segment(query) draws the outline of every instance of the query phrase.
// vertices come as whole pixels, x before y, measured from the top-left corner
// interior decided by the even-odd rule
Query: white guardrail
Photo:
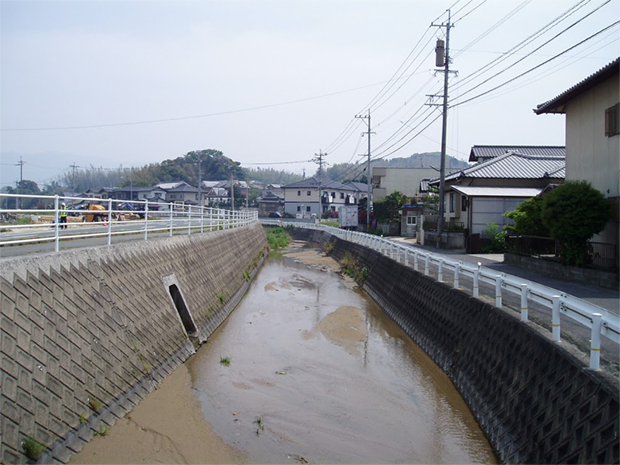
[[[422,251],[413,247],[399,244],[379,236],[312,223],[284,223],[277,220],[262,220],[263,224],[286,226],[323,230],[341,239],[356,243],[374,249],[407,266],[412,266],[418,272],[422,267],[426,276],[430,275],[429,268],[431,264],[437,266],[437,281],[443,282],[445,270],[452,270],[454,288],[459,288],[459,279],[463,276],[471,277],[473,281],[472,290],[473,297],[479,297],[481,282],[491,284],[495,290],[495,306],[502,308],[502,295],[504,291],[520,296],[520,307],[521,321],[528,321],[528,302],[535,302],[551,309],[552,338],[554,342],[560,342],[560,314],[564,315],[591,329],[590,369],[599,369],[600,362],[601,335],[620,345],[620,320],[619,316],[593,304],[560,291],[535,283],[524,284],[522,279],[512,276],[508,276],[483,267],[464,264],[459,261],[448,260],[443,256]]]
[[[235,211],[213,208],[147,201],[135,201],[73,197],[30,195],[0,194],[0,206],[15,205],[18,201],[23,205],[29,202],[35,205],[30,208],[0,208],[0,246],[47,242],[55,242],[55,252],[59,252],[59,241],[82,238],[107,237],[107,244],[111,245],[113,236],[135,234],[143,234],[146,241],[152,233],[167,233],[170,237],[174,234],[210,231],[242,227],[258,221],[258,212],[247,210]],[[82,207],[88,204],[98,205],[98,209],[90,210]],[[65,212],[67,216],[67,224],[60,221]],[[81,221],[68,221],[72,218],[79,217]],[[63,211],[62,202],[68,206]]]

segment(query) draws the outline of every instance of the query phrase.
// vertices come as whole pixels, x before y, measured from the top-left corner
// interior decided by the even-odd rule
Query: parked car
[[[269,217],[272,218],[282,218],[282,215],[278,212],[270,212]]]

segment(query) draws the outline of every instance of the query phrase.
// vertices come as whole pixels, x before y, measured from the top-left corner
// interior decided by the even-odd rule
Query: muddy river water
[[[491,448],[468,408],[448,378],[351,280],[336,273],[334,261],[322,257],[317,250],[294,248],[284,255],[267,261],[240,305],[185,367],[196,404],[224,449],[240,451],[240,455],[229,455],[203,462],[231,461],[249,463],[498,463]],[[97,439],[76,456],[76,463],[106,462],[105,451],[119,450],[113,443],[114,436],[128,437],[122,432]],[[182,452],[182,446],[177,443],[168,447],[175,453],[154,461],[197,463]],[[134,427],[150,434],[158,434],[138,410],[148,408],[148,397],[134,412],[141,423]],[[183,422],[178,419],[176,429],[199,429],[193,421]],[[108,456],[110,462],[137,462],[126,455]],[[168,394],[170,402],[188,387],[178,386]],[[89,449],[100,439],[108,442],[96,453]],[[160,399],[150,409],[159,410],[165,399]],[[128,428],[131,419],[111,429]],[[143,455],[140,461],[150,462]]]

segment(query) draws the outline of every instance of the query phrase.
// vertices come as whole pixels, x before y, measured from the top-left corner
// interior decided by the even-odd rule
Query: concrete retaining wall
[[[367,267],[368,277],[363,287],[395,322],[448,374],[474,414],[503,463],[619,463],[619,396],[617,386],[600,373],[589,370],[583,360],[574,356],[553,342],[531,323],[523,324],[514,316],[423,275],[372,250],[331,237],[335,244],[332,255],[339,260],[348,252],[358,258],[360,266]],[[330,239],[329,235],[316,231],[295,232],[296,238],[323,243]]]
[[[0,325],[1,429],[0,462],[5,463],[24,463],[28,459],[22,452],[22,441],[32,438],[48,447],[41,460],[64,462],[94,436],[129,411],[171,371],[196,351],[169,293],[171,283],[181,291],[196,328],[194,341],[204,341],[222,322],[242,297],[262,261],[266,247],[266,236],[260,224],[247,228],[144,242],[137,242],[86,250],[69,251],[30,258],[0,260],[0,295],[2,312]]]

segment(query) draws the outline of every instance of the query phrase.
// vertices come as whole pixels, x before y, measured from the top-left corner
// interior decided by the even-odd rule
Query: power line
[[[590,58],[595,53],[606,47],[619,40],[615,32],[611,32],[611,33],[590,45],[586,49],[579,53],[582,53],[586,50],[596,46],[596,45],[612,36],[615,36],[613,40],[597,48],[586,55],[582,56],[571,56],[566,58],[566,60],[553,66],[539,75],[526,80],[515,86],[512,86],[488,98],[476,101],[479,103],[492,100],[499,97],[510,93],[539,81],[554,73],[574,64],[576,62],[586,58]],[[568,61],[570,63],[561,66]]]
[[[617,21],[592,35],[563,51],[551,58],[537,65],[507,81],[495,87],[475,96],[461,102],[451,105],[450,109],[451,108],[458,106],[476,99],[481,97],[498,89],[506,85],[543,66],[577,47],[590,40],[598,35],[615,26],[619,24],[620,21]]]
[[[365,108],[367,110],[371,109],[375,110],[382,106],[397,91],[417,72],[422,63],[414,70],[396,90],[380,104],[378,103],[383,96],[394,86],[399,79],[402,79],[403,75],[413,64],[433,38],[432,34],[429,39],[420,49],[420,50],[410,63],[400,74],[398,78],[393,79],[402,67],[409,59],[430,29],[430,25],[429,27],[420,38],[409,54],[397,70],[390,79],[391,83],[390,85],[386,85],[380,92]],[[377,106],[372,106],[376,99]],[[383,95],[379,95],[382,93],[383,91]]]
[[[449,11],[454,9],[454,7],[462,0],[457,0],[455,3],[450,6],[447,10],[442,13],[436,18],[432,21],[432,23],[436,22],[444,15]],[[456,10],[458,11],[462,10],[464,7],[460,8],[462,9]],[[467,3],[469,4],[473,0],[469,0],[471,1]],[[467,5],[467,4],[465,5],[466,7]]]
[[[545,42],[532,51],[531,54],[539,50],[578,24],[583,21],[588,17],[593,14],[612,0],[607,0],[606,2],[600,5],[596,8],[578,20],[567,27]],[[469,93],[475,89],[478,88],[508,70],[512,68],[530,56],[530,53],[510,65],[502,70],[498,72],[481,82],[461,93],[461,97]]]
[[[312,162],[314,160],[300,160],[298,161],[290,161],[282,162],[256,163],[252,163],[240,162],[241,164],[246,165],[269,165],[290,164],[295,164]]]
[[[461,80],[455,88],[460,88],[466,84],[477,76],[498,65],[509,58],[517,52],[525,47],[549,30],[576,12],[592,0],[579,0],[578,2],[538,30],[502,54],[502,56],[496,58]],[[531,52],[525,56],[531,55]]]
[[[519,11],[529,4],[533,0],[525,0],[518,6],[497,22],[492,26],[477,37],[464,47],[464,48],[457,51],[458,53],[454,54],[454,58],[458,57],[462,53],[470,48],[496,29],[513,16]]]
[[[487,0],[483,0],[483,1],[467,13],[454,21],[453,26],[458,22],[466,17],[481,6],[485,3],[486,3]],[[457,14],[456,12],[455,15]]]
[[[99,124],[95,125],[73,126],[49,127],[23,128],[2,128],[0,131],[40,131],[67,130],[90,129],[149,124],[197,119],[239,113],[252,111],[299,103],[355,91],[376,86],[385,83],[385,81],[367,85],[345,90],[294,100],[242,109],[225,111],[199,115],[160,119],[118,123]]]

